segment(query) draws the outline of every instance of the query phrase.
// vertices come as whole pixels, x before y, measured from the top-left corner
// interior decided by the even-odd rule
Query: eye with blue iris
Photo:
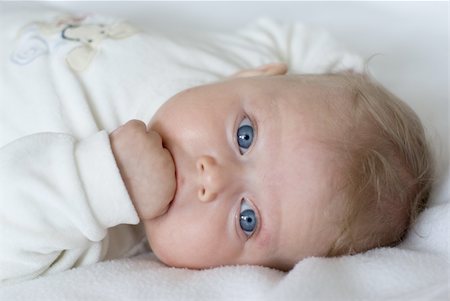
[[[257,227],[258,223],[258,222],[255,211],[251,208],[249,202],[244,198],[243,198],[240,205],[239,223],[240,227],[244,233],[247,237],[248,239],[254,233]]]
[[[249,149],[253,142],[254,136],[254,132],[253,125],[251,121],[248,117],[245,117],[240,123],[237,130],[236,135],[237,142],[239,147],[239,150],[241,155],[247,152],[248,148]]]

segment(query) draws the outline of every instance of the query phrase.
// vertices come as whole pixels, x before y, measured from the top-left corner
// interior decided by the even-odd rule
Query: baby
[[[0,154],[0,183],[6,183],[0,190],[2,204],[0,232],[4,238],[0,247],[0,280],[32,278],[47,273],[117,257],[111,250],[137,240],[125,232],[120,242],[107,235],[110,229],[120,224],[142,224],[151,249],[162,262],[174,267],[207,268],[225,265],[248,264],[267,266],[287,271],[304,258],[314,256],[336,256],[361,252],[378,247],[394,245],[400,241],[426,202],[431,186],[432,164],[422,125],[411,109],[400,100],[364,75],[345,72],[336,74],[310,75],[287,74],[287,65],[276,63],[240,72],[226,80],[185,90],[165,102],[147,124],[137,120],[131,120],[111,133],[100,132],[80,143],[70,136],[57,133],[31,135],[2,148]],[[104,161],[111,162],[119,182],[99,172]],[[109,184],[117,194],[124,190],[124,199],[103,188]],[[103,186],[102,194],[97,191],[97,186]]]
[[[426,202],[431,183],[431,159],[421,123],[411,109],[396,97],[364,75],[347,73],[318,75],[286,75],[286,65],[272,64],[253,70],[242,71],[228,80],[185,90],[168,100],[147,124],[133,119],[110,134],[113,153],[132,201],[143,224],[152,250],[161,261],[174,267],[206,268],[224,265],[253,264],[288,270],[300,260],[312,256],[336,256],[361,252],[378,247],[394,245],[400,241]]]

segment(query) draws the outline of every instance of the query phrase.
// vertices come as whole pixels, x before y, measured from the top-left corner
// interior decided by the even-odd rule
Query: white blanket
[[[445,176],[441,176],[429,206],[419,218],[416,225],[410,232],[405,241],[397,247],[376,249],[363,254],[338,258],[309,258],[300,262],[288,273],[256,266],[231,266],[199,271],[184,269],[169,268],[162,264],[150,253],[131,258],[109,261],[79,268],[6,287],[0,288],[0,300],[196,300],[362,300],[449,300],[449,275],[450,257],[449,253],[450,169]],[[268,62],[273,59],[287,60],[292,70],[298,72],[319,72],[337,70],[348,67],[360,68],[360,61],[352,55],[347,55],[325,35],[310,36],[309,31],[298,24],[296,36],[291,36],[292,26],[280,27],[271,31],[266,28],[272,23],[263,20],[259,28],[240,32],[240,38],[251,39],[253,44],[258,44],[258,55],[252,56],[252,51],[242,54],[245,43],[232,45],[233,55],[226,59],[227,64],[209,59],[202,61],[201,56],[196,57],[201,66],[197,73],[209,67],[213,70],[204,77],[198,76],[198,81],[220,78],[240,68]],[[448,169],[448,157],[438,162],[442,169]],[[448,128],[438,128],[440,132],[447,133],[448,138]],[[205,51],[210,53],[213,49],[206,47]],[[288,46],[291,51],[282,52]]]
[[[406,241],[398,247],[377,249],[359,255],[337,258],[308,258],[298,263],[292,271],[285,273],[276,270],[254,266],[230,266],[198,271],[165,267],[151,253],[128,259],[115,260],[71,270],[66,272],[3,288],[0,292],[0,300],[212,300],[407,300],[448,300],[448,271],[449,265],[448,242],[448,230],[450,199],[450,174],[441,191],[433,197],[432,205],[420,217],[417,225],[410,233]]]

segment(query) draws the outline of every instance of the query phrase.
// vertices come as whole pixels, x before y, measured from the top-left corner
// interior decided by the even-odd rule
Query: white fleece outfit
[[[139,219],[129,197],[112,154],[108,133],[105,128],[113,129],[128,119],[140,117],[131,113],[141,104],[131,97],[97,97],[87,93],[83,80],[65,61],[67,50],[79,44],[64,40],[55,34],[47,36],[32,26],[21,32],[19,27],[28,24],[23,17],[18,19],[11,18],[6,27],[1,26],[0,77],[1,88],[0,111],[0,277],[1,283],[26,279],[99,261],[133,254],[145,237],[143,227],[137,226]],[[45,46],[43,42],[52,39],[61,44],[56,49],[46,49],[46,54],[34,57]],[[101,66],[91,66],[91,76],[105,77]],[[149,113],[155,109],[148,106]],[[128,109],[119,108],[126,105]],[[18,55],[21,50],[24,54]]]

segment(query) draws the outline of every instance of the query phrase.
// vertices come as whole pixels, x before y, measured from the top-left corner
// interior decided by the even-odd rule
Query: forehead
[[[306,138],[292,145],[291,141],[284,140],[281,144],[283,148],[279,161],[275,168],[278,172],[273,175],[279,178],[278,187],[274,187],[277,202],[280,206],[278,247],[277,254],[280,258],[286,258],[295,261],[308,256],[321,256],[328,248],[329,228],[336,217],[333,211],[336,193],[335,178],[336,174],[335,155],[323,146]],[[276,183],[275,178],[271,182]]]

